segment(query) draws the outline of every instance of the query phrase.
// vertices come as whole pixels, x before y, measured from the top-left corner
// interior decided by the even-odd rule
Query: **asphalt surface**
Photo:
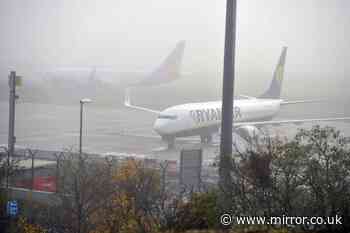
[[[175,149],[167,150],[167,146],[156,133],[152,130],[153,122],[157,116],[150,113],[127,109],[122,107],[118,108],[97,107],[92,103],[84,106],[83,135],[83,151],[89,153],[106,154],[110,153],[117,154],[125,154],[162,159],[178,159],[181,149],[203,148],[204,154],[204,160],[210,160],[214,158],[218,155],[219,147],[219,139],[218,135],[214,136],[213,144],[205,145],[201,144],[198,137],[194,137],[178,139],[176,145]],[[23,103],[18,103],[16,107],[16,126],[15,133],[18,147],[35,149],[56,151],[69,150],[77,151],[79,138],[79,103],[75,106],[65,106],[45,104]],[[305,107],[297,109],[283,109],[276,119],[298,119],[316,117],[329,117],[333,115],[319,114],[320,107],[309,108]],[[0,102],[0,144],[7,145],[8,119],[8,103]],[[270,128],[269,132],[274,135],[284,136],[292,138],[301,126],[287,126]],[[350,124],[338,122],[336,123],[326,123],[342,131],[345,135],[350,136]],[[302,127],[310,128],[312,124],[306,124]],[[333,116],[343,116],[342,114],[334,115]]]

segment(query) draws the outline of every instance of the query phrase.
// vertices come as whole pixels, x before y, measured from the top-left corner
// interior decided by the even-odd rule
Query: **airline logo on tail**
[[[185,41],[181,41],[179,42],[178,42],[175,48],[161,64],[161,65],[145,78],[136,84],[135,86],[149,86],[158,85],[171,82],[180,78],[180,74],[182,62],[184,54],[185,45]]]
[[[282,85],[284,70],[284,66],[280,64],[279,64],[276,70],[276,80],[280,86]]]

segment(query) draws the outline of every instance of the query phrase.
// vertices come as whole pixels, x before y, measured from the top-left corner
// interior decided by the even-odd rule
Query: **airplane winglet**
[[[130,92],[130,88],[127,88],[125,91],[124,105],[129,108],[143,111],[150,112],[155,114],[159,114],[161,112],[156,110],[151,109],[138,106],[135,106],[131,104]]]
[[[131,106],[130,95],[130,91],[128,87],[125,91],[124,105],[127,107],[130,107]]]

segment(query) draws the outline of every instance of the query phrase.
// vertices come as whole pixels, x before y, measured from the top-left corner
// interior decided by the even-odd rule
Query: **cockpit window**
[[[168,119],[173,120],[177,119],[177,116],[175,115],[170,115],[160,114],[158,117],[158,119]]]

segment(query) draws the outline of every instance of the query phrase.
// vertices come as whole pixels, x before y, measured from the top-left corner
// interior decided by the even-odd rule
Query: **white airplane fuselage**
[[[287,51],[287,47],[283,47],[269,87],[257,98],[247,96],[243,99],[235,99],[233,109],[233,126],[236,130],[236,133],[246,139],[259,133],[259,127],[286,124],[299,124],[309,122],[349,121],[350,117],[301,119],[272,120],[278,113],[281,107],[296,104],[311,103],[320,101],[309,100],[285,101],[281,99],[282,84]],[[133,109],[150,112],[159,115],[154,124],[154,129],[164,140],[168,142],[169,147],[173,146],[176,137],[183,137],[200,135],[202,143],[210,143],[213,133],[218,132],[221,126],[222,110],[222,101],[191,103],[173,106],[161,111],[138,106],[132,104],[130,98],[130,90],[126,89],[125,106]]]
[[[154,124],[154,130],[163,137],[181,137],[205,134],[211,134],[219,129],[221,122],[221,115],[222,101],[212,101],[214,102],[191,103],[170,107],[161,112]],[[282,101],[281,99],[257,99],[254,98],[250,99],[239,99],[234,101],[233,116],[234,114],[234,122],[248,122],[270,120],[279,112]]]

